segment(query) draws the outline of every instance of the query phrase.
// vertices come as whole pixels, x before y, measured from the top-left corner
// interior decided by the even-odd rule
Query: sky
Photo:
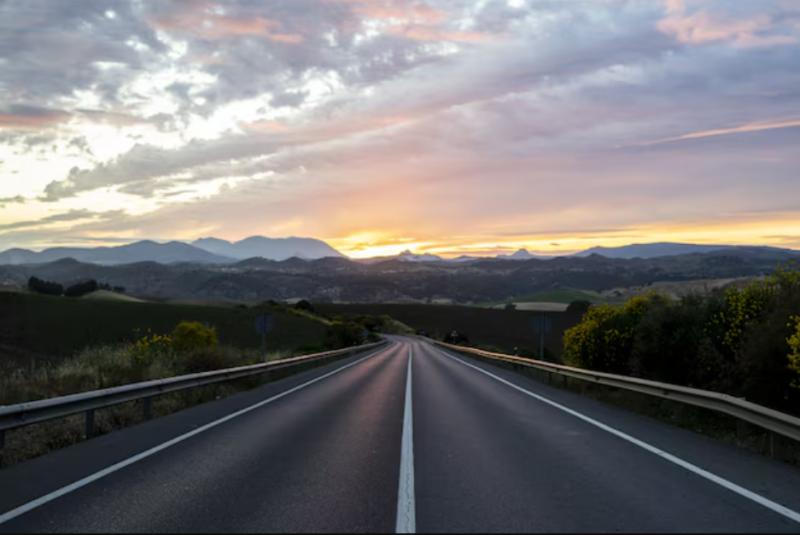
[[[141,239],[188,240],[209,236],[235,240],[252,235],[317,237],[353,257],[395,254],[406,249],[445,255],[506,253],[521,248],[544,254],[568,253],[596,245],[673,241],[800,247],[800,2],[794,0],[286,0],[282,1],[0,0],[0,248],[119,244]]]

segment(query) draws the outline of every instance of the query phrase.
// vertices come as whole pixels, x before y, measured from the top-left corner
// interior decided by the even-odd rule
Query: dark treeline
[[[125,288],[118,286],[113,287],[107,283],[100,283],[92,279],[74,284],[65,288],[62,284],[55,282],[43,280],[36,277],[30,277],[28,281],[28,289],[33,292],[48,295],[75,297],[80,297],[99,290],[106,290],[121,293],[125,293]]]
[[[800,270],[783,268],[773,275],[742,288],[730,288],[704,296],[694,295],[675,301],[655,293],[633,298],[622,306],[601,305],[590,308],[578,325],[566,331],[564,337],[564,360],[570,365],[728,393],[787,412],[800,414]]]

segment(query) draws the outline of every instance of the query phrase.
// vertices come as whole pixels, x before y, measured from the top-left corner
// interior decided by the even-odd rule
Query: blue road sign
[[[268,314],[261,314],[256,316],[255,323],[255,329],[258,334],[264,335],[271,331],[273,326],[273,319],[272,315]]]

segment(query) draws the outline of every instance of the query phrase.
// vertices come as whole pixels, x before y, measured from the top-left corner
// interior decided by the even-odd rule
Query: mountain
[[[498,255],[495,257],[499,259],[518,260],[541,259],[549,257],[544,257],[532,254],[528,250],[524,249],[520,249],[511,254],[505,255]]]
[[[142,262],[119,265],[103,265],[67,259],[45,264],[0,265],[0,285],[24,287],[30,275],[68,285],[87,279],[125,287],[128,295],[144,298],[247,302],[257,302],[269,299],[284,300],[302,297],[321,302],[427,302],[431,300],[446,300],[456,303],[474,303],[506,301],[561,289],[601,292],[634,287],[646,288],[657,282],[678,283],[682,281],[717,280],[759,276],[773,272],[776,267],[800,260],[800,252],[761,247],[735,247],[701,253],[630,259],[610,258],[596,254],[585,256],[566,256],[547,259],[516,260],[489,258],[464,262],[432,261],[405,261],[396,257],[368,263],[342,258],[267,260],[262,258],[250,259],[236,263],[216,264]]]
[[[433,262],[442,261],[443,259],[437,255],[429,254],[417,254],[413,253],[409,250],[406,250],[398,255],[396,258],[401,261],[408,262]]]
[[[305,259],[315,259],[327,257],[342,257],[342,254],[323,241],[311,238],[292,237],[286,238],[269,238],[261,236],[253,236],[236,242],[232,242],[212,237],[199,239],[191,243],[193,246],[214,254],[241,260],[258,257],[273,260],[283,260],[294,257]]]
[[[663,256],[679,255],[695,253],[706,253],[731,248],[736,246],[720,245],[704,245],[683,243],[663,242],[658,243],[636,244],[632,244],[619,247],[605,247],[599,246],[588,249],[575,254],[574,256],[589,256],[593,254],[597,254],[609,258],[652,258]]]
[[[144,240],[125,245],[112,247],[82,248],[59,247],[46,249],[40,252],[35,252],[22,249],[13,249],[0,253],[0,265],[5,264],[9,265],[33,263],[45,263],[67,258],[71,258],[81,262],[106,265],[127,264],[137,262],[149,261],[167,264],[183,262],[206,264],[215,264],[232,262],[230,258],[217,255],[182,242],[173,241],[165,243],[159,243],[148,240]]]

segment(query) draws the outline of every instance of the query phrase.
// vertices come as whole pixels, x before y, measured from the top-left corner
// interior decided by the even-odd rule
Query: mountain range
[[[50,248],[39,252],[25,249],[10,249],[0,253],[0,265],[40,264],[70,258],[80,262],[104,265],[118,265],[139,262],[155,262],[163,264],[187,263],[198,264],[234,264],[239,261],[254,258],[279,261],[295,258],[303,260],[315,260],[325,258],[346,258],[341,253],[322,240],[301,237],[275,238],[254,236],[233,242],[212,237],[202,238],[189,243],[177,241],[162,243],[146,240],[120,246],[87,248],[71,247]],[[618,247],[594,247],[568,256],[585,257],[595,255],[618,259],[648,259],[669,256],[754,249],[746,246],[707,245],[661,242],[659,243],[635,244]],[[558,257],[536,255],[523,248],[511,254],[501,254],[494,257],[461,256],[456,258],[448,259],[430,253],[416,254],[407,250],[395,256],[379,257],[359,260],[360,263],[371,264],[392,260],[411,263],[443,263],[470,264],[490,258],[509,261],[550,260]],[[763,247],[764,250],[792,253],[797,251],[786,249]]]
[[[182,263],[211,264],[230,264],[247,258],[260,257],[272,260],[283,260],[293,257],[305,259],[315,259],[327,257],[339,257],[344,256],[323,241],[309,238],[270,238],[254,236],[237,242],[231,242],[215,238],[205,238],[189,243],[174,241],[163,243],[146,240],[114,247],[78,248],[59,247],[46,249],[39,252],[16,248],[0,253],[0,265],[38,264],[69,258],[82,262],[106,265],[115,265],[149,261],[165,264]]]
[[[602,291],[650,285],[656,282],[668,282],[749,277],[771,273],[780,265],[800,262],[800,252],[762,247],[736,247],[710,251],[650,258],[611,258],[597,254],[558,257],[547,259],[512,260],[505,258],[483,258],[465,262],[439,261],[412,262],[398,258],[366,263],[341,257],[328,257],[312,260],[293,258],[280,261],[258,258],[229,263],[173,263],[143,262],[109,265],[66,259],[46,263],[17,265],[0,265],[0,286],[24,287],[31,276],[68,285],[88,279],[124,287],[129,295],[142,298],[247,302],[307,298],[313,301],[356,302],[437,302],[476,303],[514,299],[523,300],[540,293],[563,289]]]

